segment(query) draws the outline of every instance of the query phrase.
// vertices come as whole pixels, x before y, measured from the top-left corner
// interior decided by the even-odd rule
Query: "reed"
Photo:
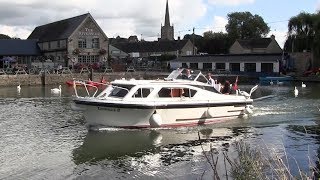
[[[311,161],[309,155],[309,172],[303,172],[299,167],[298,163],[295,161],[299,171],[299,175],[293,176],[288,161],[288,156],[285,152],[280,155],[272,148],[266,149],[256,148],[252,148],[249,144],[242,141],[237,141],[232,144],[235,150],[230,154],[232,152],[224,151],[218,151],[210,145],[210,150],[206,152],[202,146],[203,154],[210,166],[212,171],[212,176],[214,180],[226,179],[253,180],[257,179],[260,180],[278,179],[282,180],[295,179],[319,179],[319,169]],[[204,172],[201,177],[202,178],[206,172]],[[318,158],[317,162],[320,162]],[[221,158],[223,160],[221,163]]]

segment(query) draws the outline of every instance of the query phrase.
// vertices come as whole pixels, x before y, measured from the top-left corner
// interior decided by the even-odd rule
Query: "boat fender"
[[[252,114],[253,112],[252,108],[254,107],[252,106],[246,106],[245,109],[245,113],[248,114]]]
[[[214,117],[215,112],[214,114],[214,108],[209,108],[208,107],[207,112],[208,117]]]
[[[162,119],[160,115],[161,114],[156,113],[156,111],[155,111],[150,118],[149,121],[150,126],[154,128],[156,127],[160,127],[162,124]]]
[[[86,109],[87,108],[77,106],[76,104],[72,103],[71,104],[71,109],[74,111],[85,111]]]

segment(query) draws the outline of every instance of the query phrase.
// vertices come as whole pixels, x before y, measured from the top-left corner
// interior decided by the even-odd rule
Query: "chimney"
[[[270,38],[274,40],[275,40],[275,35],[272,34]]]
[[[180,36],[178,36],[178,40],[180,40]]]

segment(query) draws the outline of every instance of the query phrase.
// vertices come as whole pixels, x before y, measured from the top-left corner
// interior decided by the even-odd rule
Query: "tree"
[[[291,17],[288,23],[288,37],[285,44],[285,50],[291,52],[302,52],[303,50],[316,51],[318,51],[315,53],[319,54],[319,48],[320,48],[319,44],[320,38],[319,40],[320,32],[320,13],[315,14],[311,14],[303,12],[297,15],[298,16]]]
[[[269,33],[270,29],[264,21],[262,17],[258,15],[253,15],[249,12],[234,12],[227,15],[228,17],[228,23],[226,26],[226,30],[229,36],[233,41],[237,39],[246,39],[259,38],[264,37]]]
[[[203,37],[203,44],[204,44],[203,48],[201,52],[206,52],[210,54],[224,54],[228,53],[230,47],[232,43],[228,35],[228,34],[221,32],[216,33],[218,32],[206,31],[208,32],[204,32]]]
[[[7,35],[3,34],[0,34],[0,39],[11,39],[11,37]]]

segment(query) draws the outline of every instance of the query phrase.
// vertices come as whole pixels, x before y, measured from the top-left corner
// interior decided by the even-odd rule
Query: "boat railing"
[[[74,79],[73,82],[73,87],[75,92],[75,96],[78,98],[79,97],[83,97],[78,95],[78,91],[77,86],[82,86],[84,87],[87,94],[87,97],[95,97],[97,95],[99,88],[96,86],[107,86],[108,84],[109,83],[94,82],[94,84],[91,84],[87,82],[89,81],[77,80]],[[94,89],[94,93],[91,95],[89,91],[89,88],[93,88]]]

